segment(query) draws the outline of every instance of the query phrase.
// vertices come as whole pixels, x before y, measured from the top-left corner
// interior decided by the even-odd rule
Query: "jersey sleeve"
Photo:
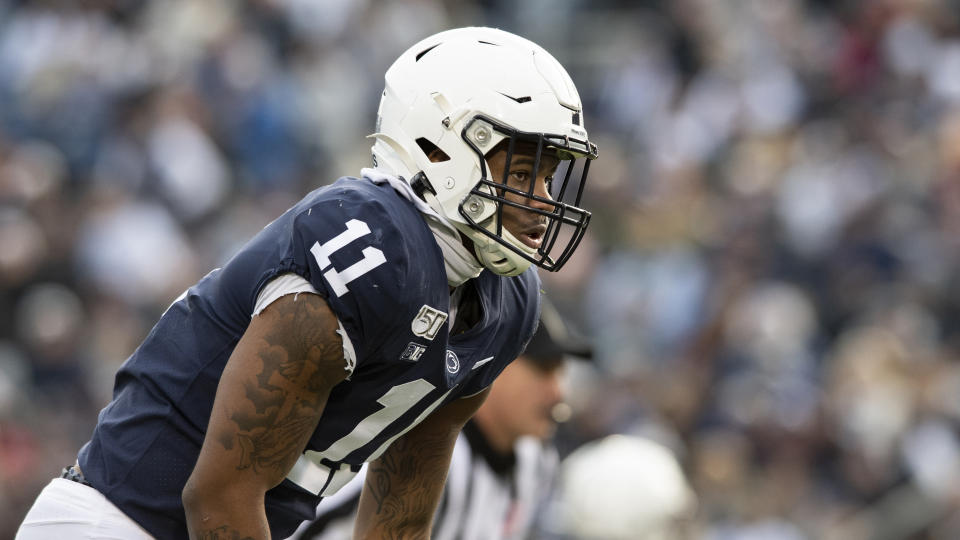
[[[385,336],[389,336],[399,322],[395,314],[406,312],[408,280],[411,269],[410,260],[411,254],[400,226],[407,221],[395,214],[397,210],[365,192],[335,186],[304,207],[294,219],[292,256],[298,260],[296,266],[305,269],[304,277],[326,300],[352,343],[358,364],[376,354]]]

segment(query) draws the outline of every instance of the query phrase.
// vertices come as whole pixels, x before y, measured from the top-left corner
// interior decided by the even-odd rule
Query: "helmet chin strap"
[[[474,243],[474,253],[482,265],[496,274],[509,277],[521,274],[530,267],[531,262],[517,254],[496,240],[487,236],[481,232],[464,225],[456,224]],[[501,231],[501,239],[526,252],[531,256],[535,255],[536,251],[524,245],[504,227]],[[490,217],[484,228],[489,231],[495,230],[495,215]]]
[[[531,265],[529,261],[518,255],[494,239],[464,223],[452,222],[455,228],[469,238],[474,245],[473,254],[470,258],[496,274],[509,277],[521,274]],[[532,256],[536,252],[518,241],[505,227],[501,232],[501,239],[527,252]],[[422,197],[432,208],[439,208],[439,203],[434,195],[428,191],[424,191]],[[459,275],[458,267],[450,268],[451,258],[445,249],[444,254],[446,263],[448,267],[448,279],[453,275]],[[455,252],[459,255],[461,249],[469,253],[458,236],[456,240],[458,247],[448,246],[452,256]],[[495,228],[496,214],[487,219],[486,225],[482,225],[487,230],[492,232]],[[466,278],[477,277],[478,272]]]

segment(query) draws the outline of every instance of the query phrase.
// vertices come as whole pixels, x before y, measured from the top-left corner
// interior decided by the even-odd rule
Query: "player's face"
[[[556,425],[552,415],[553,409],[564,400],[561,382],[563,372],[562,363],[553,367],[545,368],[521,356],[518,360],[512,362],[496,380],[483,407],[492,407],[497,421],[503,429],[509,432],[512,438],[523,436],[530,436],[545,439],[552,435]]]
[[[554,153],[546,151],[542,153],[538,171],[534,171],[536,156],[536,147],[531,144],[518,143],[511,159],[507,162],[508,152],[505,147],[496,150],[486,158],[491,170],[491,180],[499,183],[503,182],[505,169],[507,173],[507,186],[530,193],[533,184],[532,193],[536,196],[552,200],[549,189],[552,178],[559,164],[559,160]],[[503,203],[502,226],[528,247],[535,249],[540,246],[547,228],[547,217],[534,212]],[[524,206],[549,212],[555,209],[553,205],[516,193],[505,191],[502,196],[506,199]]]

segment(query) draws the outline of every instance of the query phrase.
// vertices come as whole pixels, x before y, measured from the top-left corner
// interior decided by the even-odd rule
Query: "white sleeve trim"
[[[280,274],[264,285],[258,296],[251,318],[255,317],[264,309],[278,299],[286,295],[303,293],[320,294],[306,279],[294,273]],[[344,327],[338,317],[338,328],[337,333],[341,336],[344,358],[346,362],[345,369],[348,373],[348,379],[356,365],[356,354],[352,343]]]
[[[308,293],[319,294],[317,290],[304,278],[294,273],[286,273],[276,277],[263,286],[259,294],[251,318],[256,316],[264,309],[278,299],[289,294]]]

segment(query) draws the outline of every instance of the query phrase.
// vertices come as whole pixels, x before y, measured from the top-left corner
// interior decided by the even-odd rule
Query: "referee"
[[[562,408],[563,396],[561,381],[565,357],[590,359],[593,352],[588,345],[570,339],[566,326],[555,309],[544,300],[539,327],[524,353],[508,366],[496,380],[485,402],[463,429],[455,446],[443,496],[433,525],[433,539],[438,540],[487,540],[527,538],[547,500],[557,472],[558,458],[556,450],[549,442],[555,428],[554,414]],[[364,470],[333,496],[322,500],[315,521],[303,523],[292,538],[315,540],[341,540],[351,538],[356,508],[365,475]]]

